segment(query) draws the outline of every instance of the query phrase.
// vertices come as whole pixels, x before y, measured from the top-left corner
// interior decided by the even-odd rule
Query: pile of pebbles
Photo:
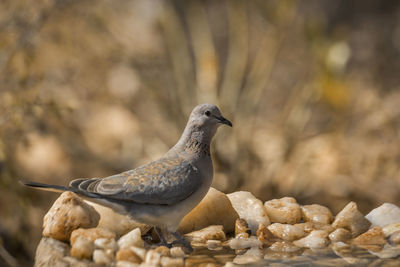
[[[44,218],[43,227],[43,237],[37,249],[35,261],[35,266],[102,266],[130,267],[139,266],[195,266],[200,263],[193,255],[199,254],[203,251],[216,252],[221,251],[221,255],[206,266],[233,266],[237,264],[247,264],[266,259],[288,258],[301,255],[308,251],[322,251],[328,248],[349,263],[353,263],[356,259],[348,252],[355,246],[363,249],[376,257],[383,259],[399,257],[400,253],[400,208],[393,204],[386,203],[373,210],[365,216],[358,210],[356,203],[350,201],[335,217],[328,208],[317,204],[309,205],[301,205],[292,197],[269,200],[264,203],[248,192],[243,191],[226,194],[212,188],[201,203],[182,220],[179,230],[196,250],[192,255],[185,253],[185,248],[178,246],[172,248],[158,247],[154,244],[156,237],[150,226],[138,223],[127,216],[120,215],[108,208],[85,201],[72,192],[65,192],[57,199]]]

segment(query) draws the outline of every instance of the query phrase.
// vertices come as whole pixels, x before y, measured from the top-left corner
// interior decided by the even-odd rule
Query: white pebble
[[[294,241],[293,244],[300,247],[304,247],[308,248],[315,249],[323,248],[327,246],[329,242],[327,238],[328,234],[326,231],[320,230],[314,230],[307,236],[299,240]]]
[[[123,236],[118,240],[118,244],[119,248],[126,248],[131,246],[140,247],[144,247],[144,242],[141,237],[141,233],[140,228],[135,228],[135,229],[131,231]]]
[[[244,219],[248,224],[251,231],[253,235],[257,235],[256,234],[259,224],[263,224],[266,226],[270,224],[270,220],[268,216],[265,208],[262,202],[249,192],[239,191],[240,192],[235,192],[227,195],[231,202],[233,207],[236,211],[241,219]]]
[[[94,241],[94,243],[96,248],[105,249],[103,250],[110,249],[113,251],[117,251],[118,249],[118,245],[115,239],[105,238],[99,238]]]
[[[98,264],[110,264],[112,261],[112,257],[103,250],[101,249],[95,249],[93,253],[93,261]]]
[[[253,247],[258,247],[262,246],[262,242],[258,240],[255,236],[252,236],[248,238],[233,238],[230,240],[229,241],[229,246],[233,249],[241,249]]]
[[[269,217],[271,222],[282,223],[287,223],[292,224],[299,223],[301,218],[301,212],[300,207],[297,203],[295,199],[291,197],[286,197],[279,199],[275,199],[265,202],[264,206]]]
[[[166,267],[183,267],[184,265],[184,259],[182,258],[173,258],[164,256],[162,257],[161,258],[161,266]]]
[[[383,204],[377,208],[373,209],[370,213],[368,213],[365,217],[371,222],[372,226],[379,226],[383,228],[384,227],[391,224],[400,223],[400,208],[397,206],[393,204],[389,203],[385,203]]]
[[[301,238],[306,235],[306,234],[302,226],[300,225],[283,224],[279,223],[273,223],[267,227],[270,232],[275,236],[281,239],[288,241],[292,241]]]

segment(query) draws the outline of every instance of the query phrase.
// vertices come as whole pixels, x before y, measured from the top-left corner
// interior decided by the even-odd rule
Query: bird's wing
[[[93,193],[105,199],[118,201],[153,204],[172,205],[190,196],[200,185],[202,181],[201,176],[198,169],[194,167],[191,163],[178,157],[171,158],[163,158],[140,167],[139,168],[101,179],[97,178],[89,179],[78,179],[71,182],[70,186],[78,189],[84,192]]]

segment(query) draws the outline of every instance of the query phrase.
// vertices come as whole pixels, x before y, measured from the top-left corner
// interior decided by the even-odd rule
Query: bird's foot
[[[193,252],[194,250],[193,248],[187,240],[178,232],[172,232],[172,233],[177,240],[176,239],[173,243],[172,241],[173,246],[175,244],[180,244],[184,246],[189,254]]]

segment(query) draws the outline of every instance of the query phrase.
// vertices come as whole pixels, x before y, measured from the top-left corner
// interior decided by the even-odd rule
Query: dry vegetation
[[[23,263],[31,261],[40,233],[42,218],[55,196],[50,194],[34,192],[20,186],[17,181],[21,178],[52,183],[63,184],[76,177],[105,176],[134,167],[162,155],[177,139],[193,106],[201,102],[216,103],[234,124],[234,129],[221,129],[214,143],[213,152],[216,168],[214,186],[222,191],[249,190],[263,200],[284,196],[294,196],[302,203],[320,203],[337,212],[351,199],[357,202],[364,212],[383,202],[400,203],[400,142],[399,138],[400,114],[400,59],[400,4],[396,1],[289,1],[167,1],[155,0],[73,1],[41,0],[34,3],[26,0],[8,0],[0,2],[0,213],[0,243]],[[0,249],[0,264],[5,252]]]

